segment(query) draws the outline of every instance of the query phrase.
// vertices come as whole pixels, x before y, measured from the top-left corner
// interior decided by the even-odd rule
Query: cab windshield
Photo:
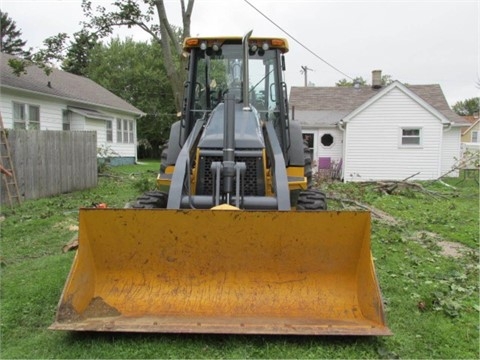
[[[215,52],[211,49],[203,50],[197,49],[192,51],[192,55],[198,57],[195,63],[196,69],[195,100],[195,111],[208,112],[212,110],[221,102],[227,93],[235,96],[236,102],[242,102],[243,73],[244,69],[243,65],[242,44],[224,44],[219,51]],[[260,49],[253,53],[249,52],[249,85],[248,83],[250,105],[254,107],[264,118],[270,112],[276,112],[278,95],[276,91],[281,87],[276,86],[278,73],[276,69],[278,65],[276,49],[265,50]]]

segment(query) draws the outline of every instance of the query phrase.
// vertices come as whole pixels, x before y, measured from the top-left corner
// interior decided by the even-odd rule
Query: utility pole
[[[303,74],[304,74],[304,86],[307,87],[308,85],[308,74],[307,76],[308,71],[313,71],[313,69],[311,69],[306,66],[301,66],[301,69],[303,70],[299,71]]]

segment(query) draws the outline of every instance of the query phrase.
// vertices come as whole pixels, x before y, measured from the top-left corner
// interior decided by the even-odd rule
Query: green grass
[[[444,196],[438,200],[420,192],[408,191],[395,195],[382,195],[372,188],[353,184],[321,184],[328,194],[336,193],[366,203],[395,217],[399,222],[394,224],[376,220],[372,221],[372,250],[384,300],[388,324],[394,335],[390,337],[344,337],[144,334],[55,332],[47,329],[54,319],[57,303],[73,259],[73,252],[63,254],[61,249],[76,233],[75,227],[79,208],[103,201],[112,207],[120,207],[154,185],[154,180],[158,165],[157,161],[139,165],[114,168],[100,178],[98,188],[27,202],[14,209],[2,208],[5,218],[1,223],[1,259],[0,358],[7,358],[439,358],[479,358],[479,198],[478,185],[472,180],[464,181],[454,190],[439,184],[421,183],[427,188]],[[463,244],[467,250],[459,259],[442,255],[438,243],[440,239]],[[330,209],[341,209],[340,203],[330,202]],[[448,183],[455,185],[459,180],[451,179]]]

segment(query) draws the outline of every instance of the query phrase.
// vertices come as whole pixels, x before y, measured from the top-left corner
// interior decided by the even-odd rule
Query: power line
[[[288,33],[288,32],[278,25],[271,19],[252,4],[247,0],[243,0],[245,2],[256,11],[270,22],[288,36],[298,44],[318,59],[333,69],[350,79],[353,80],[353,78],[342,71],[321,57],[311,50],[305,45],[296,39],[295,37]]]

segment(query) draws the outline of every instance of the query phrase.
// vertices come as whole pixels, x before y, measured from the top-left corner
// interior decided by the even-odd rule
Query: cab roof
[[[220,47],[224,44],[242,44],[242,37],[238,36],[224,36],[222,37],[188,37],[184,39],[183,46],[183,51],[189,52],[195,48],[200,48],[202,45],[208,48],[216,45]],[[289,48],[287,39],[283,38],[275,37],[256,37],[254,36],[249,38],[248,42],[250,47],[255,45],[259,48],[262,48],[264,46],[268,46],[268,49],[279,49],[283,53],[288,52]]]

